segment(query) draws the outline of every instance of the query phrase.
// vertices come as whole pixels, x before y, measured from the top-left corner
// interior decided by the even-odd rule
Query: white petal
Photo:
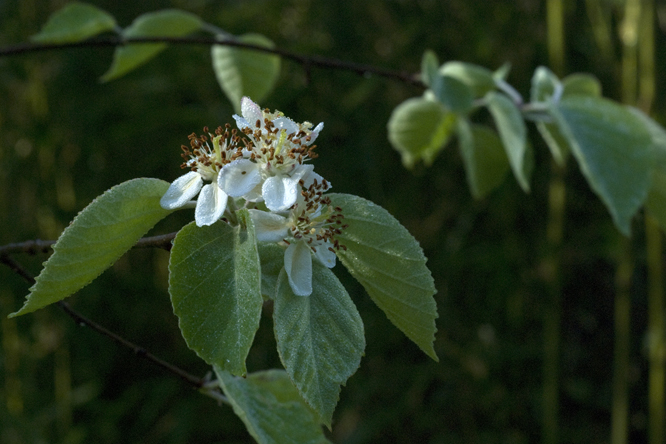
[[[170,186],[159,202],[162,208],[170,210],[181,207],[192,199],[199,191],[203,184],[203,180],[200,174],[194,171],[191,171],[176,179]]]
[[[262,187],[262,194],[267,207],[272,211],[285,211],[295,203],[298,195],[298,181],[288,177],[274,176],[274,177],[267,178]]]
[[[250,192],[261,180],[261,175],[259,165],[247,159],[237,159],[224,166],[220,172],[218,178],[218,183],[219,187],[232,197],[240,197]]]
[[[308,145],[308,146],[314,142],[317,138],[321,130],[323,130],[324,124],[323,122],[320,122],[310,134],[310,140],[305,142],[305,138],[302,139],[304,144]]]
[[[245,128],[251,127],[248,121],[244,118],[235,114],[233,116],[234,120],[235,119],[237,126],[241,131]]]
[[[255,231],[258,241],[273,242],[278,242],[284,239],[288,233],[288,219],[282,216],[264,211],[253,209],[247,210],[249,211],[255,227]]]
[[[302,240],[291,244],[285,252],[284,261],[285,270],[288,276],[290,286],[295,295],[302,296],[309,296],[312,292],[312,259],[310,249]]]
[[[255,129],[257,120],[259,120],[262,127],[264,123],[263,113],[261,109],[258,104],[254,103],[249,97],[243,97],[241,101],[241,109],[242,115],[246,120],[249,124],[251,129]]]
[[[330,242],[326,242],[316,247],[316,251],[315,256],[322,264],[328,268],[333,268],[336,263],[336,254],[332,251],[328,249],[334,247]]]
[[[291,178],[296,180],[297,183],[301,179],[305,179],[308,175],[312,173],[314,169],[314,165],[308,164],[298,164],[292,171],[290,175]]]
[[[299,129],[298,125],[294,121],[287,117],[283,116],[277,118],[272,121],[276,128],[285,130],[287,135],[294,134],[298,133]]]
[[[211,225],[221,218],[226,208],[228,197],[229,196],[214,183],[212,184],[208,184],[203,187],[199,196],[195,210],[195,217],[196,225],[200,227],[203,226]]]

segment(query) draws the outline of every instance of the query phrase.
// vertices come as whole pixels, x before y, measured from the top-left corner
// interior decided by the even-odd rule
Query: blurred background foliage
[[[471,199],[455,141],[428,169],[405,170],[386,139],[386,124],[393,108],[407,98],[422,93],[418,88],[389,80],[340,71],[313,69],[308,77],[302,67],[286,60],[276,90],[260,105],[281,110],[297,121],[325,122],[315,162],[317,171],[332,182],[334,191],[361,195],[388,209],[414,234],[425,250],[438,290],[437,364],[429,359],[392,326],[340,265],[335,269],[357,304],[366,326],[367,348],[359,370],[343,388],[330,439],[337,443],[400,442],[532,443],[542,440],[544,313],[548,314],[548,282],[543,277],[550,170],[548,148],[535,136],[536,162],[531,194],[523,194],[512,177],[482,202]],[[112,48],[73,49],[0,57],[0,245],[33,239],[56,239],[72,218],[96,196],[116,184],[135,177],[155,177],[170,181],[180,176],[180,148],[190,133],[232,121],[233,109],[217,85],[206,46],[173,46],[148,64],[106,85],[97,81],[111,63]],[[86,328],[80,328],[55,306],[12,320],[5,316],[21,307],[28,285],[4,266],[0,270],[0,317],[2,345],[0,360],[0,442],[5,443],[228,443],[252,441],[232,410],[196,393],[190,386]],[[233,34],[260,32],[284,49],[411,72],[419,71],[422,51],[432,48],[442,61],[462,60],[494,69],[509,61],[513,66],[508,81],[529,97],[529,80],[536,66],[549,64],[545,1],[531,0],[489,2],[480,0],[255,1],[157,0],[118,2],[90,2],[112,13],[123,28],[141,13],[172,7],[190,11]],[[559,441],[572,443],[610,442],[614,311],[616,257],[624,245],[607,212],[571,161],[564,175],[567,196],[560,259],[561,310],[558,395]],[[168,252],[134,249],[93,283],[69,299],[74,308],[166,360],[200,376],[210,369],[184,345],[167,294]],[[565,50],[560,74],[591,72],[601,80],[606,97],[622,100],[620,26],[625,9],[623,0],[563,1]],[[643,442],[647,437],[646,279],[645,242],[640,214],[631,240],[632,266],[628,420],[630,442]],[[53,0],[0,0],[0,46],[27,41],[65,1]],[[250,371],[279,367],[268,311],[247,364]],[[666,73],[666,4],[654,5],[656,73]],[[181,212],[160,223],[151,233],[169,233],[193,218],[188,212]],[[664,76],[658,74],[652,115],[664,124]],[[36,275],[46,255],[14,257]]]

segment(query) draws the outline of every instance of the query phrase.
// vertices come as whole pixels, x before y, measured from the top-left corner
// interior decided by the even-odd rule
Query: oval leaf
[[[529,155],[526,139],[526,127],[522,116],[519,110],[513,102],[504,94],[495,92],[491,92],[486,95],[487,106],[495,122],[501,139],[508,156],[511,168],[518,183],[525,192],[529,192],[530,188],[527,164]]]
[[[114,17],[105,11],[91,5],[77,2],[73,2],[66,5],[50,17],[40,33],[31,37],[32,41],[44,43],[64,43],[81,41],[104,32],[114,30],[117,25]]]
[[[136,18],[131,25],[122,32],[122,37],[126,38],[149,37],[179,37],[184,36],[200,29],[204,23],[199,17],[191,13],[175,9],[169,9],[152,13],[146,13]],[[100,79],[105,82],[120,77],[139,66],[145,63],[167,47],[166,43],[130,43],[116,48],[112,64],[108,71]]]
[[[601,89],[601,84],[597,78],[589,74],[575,73],[564,78],[562,82],[563,83],[564,91],[563,96],[572,95],[584,95],[596,97],[601,97],[602,87]]]
[[[438,153],[443,149],[450,137],[455,127],[455,115],[445,111],[441,104],[424,98],[411,98],[400,104],[393,111],[388,123],[388,138],[393,147],[401,154],[403,164],[410,169],[418,160],[423,160],[426,165],[430,165]]]
[[[458,113],[466,113],[472,108],[473,94],[471,88],[461,81],[451,76],[446,75],[441,77],[439,89],[438,91],[434,91],[436,96],[445,107],[450,111]]]
[[[458,132],[461,154],[466,173],[467,181],[474,198],[481,199],[500,184],[504,179],[509,169],[509,163],[501,142],[496,132],[489,128],[482,125],[471,125],[467,120],[461,119],[458,122]]]
[[[363,324],[357,309],[346,291],[332,271],[313,260],[312,275],[313,292],[307,297],[294,295],[285,271],[281,272],[277,285],[277,294],[274,307],[274,327],[279,355],[288,374],[306,402],[317,412],[321,421],[330,428],[333,412],[339,398],[340,387],[358,368],[365,346]]]
[[[531,80],[531,87],[530,96],[532,102],[542,102],[548,100],[553,94],[556,87],[560,82],[556,75],[549,69],[547,67],[539,66],[534,73]]]
[[[216,76],[221,88],[235,108],[237,113],[241,114],[240,103],[243,96],[247,96],[256,102],[261,102],[273,88],[279,76],[281,64],[279,56],[258,51],[220,45],[214,45],[211,49],[211,55]],[[265,36],[258,34],[246,34],[237,38],[239,42],[270,48],[274,48],[274,43]]]
[[[495,88],[495,82],[492,71],[481,66],[457,61],[453,61],[443,64],[438,72],[442,75],[453,77],[467,85],[473,91],[474,97],[481,97]]]
[[[44,268],[31,288],[24,306],[17,312],[10,315],[12,317],[31,312],[67,297],[84,287],[109,267],[128,250],[152,227],[172,211],[162,209],[159,201],[170,185],[166,182],[156,179],[141,178],[128,181],[114,187],[97,198],[75,217],[71,224],[65,229],[54,246],[54,254],[44,263]]]
[[[174,311],[179,319],[179,326],[188,346],[209,364],[218,366],[236,375],[244,375],[246,371],[245,361],[259,325],[262,305],[260,265],[254,228],[246,210],[239,210],[238,214],[247,228],[240,225],[233,228],[221,221],[210,226],[199,227],[193,222],[185,226],[175,238],[169,265],[169,290]]]
[[[361,283],[371,298],[384,312],[392,323],[402,331],[430,357],[438,361],[433,345],[436,328],[437,309],[434,297],[436,291],[431,273],[426,266],[426,259],[419,244],[403,226],[383,208],[357,196],[333,193],[329,195],[333,206],[342,207],[345,223],[349,225],[336,239],[347,248],[336,252],[343,264],[356,279]]]
[[[213,366],[221,388],[227,397],[235,413],[244,423],[251,436],[260,444],[302,443],[307,444],[322,444],[330,442],[325,437],[316,415],[303,400],[284,370],[270,370],[248,374],[247,378],[235,377],[217,366]]]
[[[433,89],[433,82],[442,77],[437,74],[439,62],[436,54],[431,50],[426,50],[423,55],[421,63],[421,79],[425,85]]]
[[[554,106],[552,111],[561,133],[567,140],[583,174],[591,187],[608,208],[616,225],[621,232],[628,236],[630,232],[631,219],[646,199],[650,185],[651,170],[654,158],[650,133],[641,119],[625,107],[606,99],[587,96],[570,96],[562,100],[558,106]]]

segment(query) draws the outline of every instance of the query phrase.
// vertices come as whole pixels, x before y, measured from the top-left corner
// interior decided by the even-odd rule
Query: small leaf
[[[564,78],[562,82],[564,89],[563,97],[574,95],[584,95],[596,97],[601,97],[602,88],[598,79],[590,74],[586,74],[576,73],[577,74],[572,74]]]
[[[421,78],[424,84],[432,88],[433,82],[437,81],[440,77],[437,72],[438,71],[439,63],[437,56],[432,50],[426,50],[423,55],[421,63]]]
[[[285,371],[276,369],[248,374],[247,378],[235,377],[217,366],[214,366],[215,373],[222,389],[230,402],[235,413],[244,423],[251,436],[260,444],[278,444],[285,443],[322,444],[330,442],[325,437],[316,415],[302,399],[287,375]]]
[[[525,192],[529,192],[530,188],[526,165],[528,153],[528,148],[526,140],[526,127],[520,111],[512,101],[504,94],[495,92],[491,92],[486,95],[487,106],[496,124],[501,139],[508,156],[510,164],[516,179],[521,187]]]
[[[467,180],[472,196],[477,199],[483,198],[491,191],[501,184],[509,170],[509,163],[502,144],[496,132],[484,125],[472,125],[465,119],[458,119],[458,133],[460,144],[460,149],[466,173]]]
[[[438,91],[434,91],[436,96],[440,101],[445,106],[447,110],[457,113],[466,113],[472,108],[473,96],[471,88],[464,83],[451,76],[446,75],[441,77],[440,83]]]
[[[474,97],[482,97],[490,91],[495,89],[495,82],[492,72],[486,68],[477,65],[456,61],[452,61],[446,63],[440,67],[439,73],[444,76],[449,76],[455,78],[468,86],[473,92]]]
[[[541,122],[536,122],[536,126],[539,132],[546,143],[556,163],[561,166],[564,166],[569,153],[571,149],[567,140],[560,132],[559,128],[556,124]]]
[[[631,219],[646,198],[650,186],[651,170],[654,158],[651,135],[643,121],[627,108],[609,100],[588,96],[575,95],[563,99],[558,106],[554,106],[551,112],[556,119],[561,133],[566,138],[579,165],[590,186],[605,204],[612,216],[615,224],[622,233],[628,236],[630,232]]]
[[[312,265],[313,290],[310,296],[303,297],[294,294],[289,284],[286,272],[282,270],[277,285],[277,294],[274,307],[274,327],[279,355],[288,374],[305,400],[320,415],[320,420],[330,428],[333,412],[339,398],[340,387],[358,369],[365,346],[365,341],[362,321],[354,304],[346,291],[330,269],[325,267],[315,260]]]
[[[31,37],[32,41],[44,43],[64,43],[81,41],[104,32],[114,30],[117,25],[114,17],[105,11],[98,8],[92,5],[77,2],[73,2],[66,5],[61,9],[56,12],[50,17],[40,33]]]
[[[240,103],[243,96],[247,96],[256,102],[261,102],[273,89],[280,73],[281,61],[279,56],[259,51],[220,45],[214,45],[211,49],[211,54],[214,70],[219,84],[226,95],[235,108],[236,112],[240,114]],[[241,42],[273,49],[274,43],[262,34],[244,34],[236,39]]]
[[[553,94],[556,87],[560,82],[556,75],[549,69],[547,67],[539,66],[535,71],[531,81],[531,92],[530,96],[532,102],[543,102],[548,100]]]
[[[179,232],[174,241],[169,264],[169,290],[174,311],[179,319],[179,326],[188,346],[209,364],[216,365],[236,375],[244,375],[246,371],[245,361],[259,325],[262,305],[260,268],[254,226],[246,210],[241,210],[236,213],[247,228],[243,229],[241,225],[233,228],[221,221],[206,227],[197,227],[194,222],[187,225]]]
[[[17,312],[10,315],[12,317],[28,313],[68,297],[82,288],[108,268],[129,249],[152,227],[172,211],[161,209],[159,201],[170,185],[162,180],[142,178],[127,181],[112,188],[97,198],[75,217],[71,224],[65,229],[54,246],[54,254],[44,263],[44,268],[31,288],[24,306]]]
[[[426,165],[430,165],[436,156],[444,147],[448,141],[455,127],[455,115],[445,111],[440,103],[422,98],[411,98],[400,104],[393,111],[388,123],[388,138],[393,147],[401,154],[403,164],[410,169],[418,160],[423,160]]]
[[[137,17],[129,27],[123,30],[122,37],[126,38],[151,37],[182,37],[202,28],[203,22],[199,17],[191,13],[175,9],[169,9],[151,13],[147,13]],[[167,43],[130,43],[116,48],[112,64],[108,71],[100,78],[104,82],[118,78],[150,60],[167,47]]]
[[[343,264],[349,271],[363,286],[371,298],[384,312],[392,323],[434,360],[438,361],[433,345],[436,328],[437,309],[434,296],[436,292],[432,276],[426,265],[426,259],[419,244],[401,224],[383,208],[357,196],[333,193],[329,195],[333,206],[341,206],[345,224],[349,224],[336,239],[347,248],[336,251],[338,256]]]

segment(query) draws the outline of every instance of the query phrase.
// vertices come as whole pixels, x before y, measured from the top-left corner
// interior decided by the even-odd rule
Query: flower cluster
[[[347,226],[342,223],[342,210],[338,207],[333,208],[330,199],[322,194],[331,188],[331,184],[315,172],[313,165],[304,163],[309,159],[316,158],[314,142],[323,128],[322,122],[313,129],[310,122],[297,123],[277,111],[263,110],[246,96],[241,103],[241,116],[233,115],[239,129],[218,127],[212,135],[205,127],[206,136],[189,135],[190,147],[183,146],[183,167],[191,170],[174,181],[161,200],[162,208],[169,209],[195,207],[195,221],[198,226],[210,225],[232,213],[234,208],[244,206],[248,208],[254,223],[258,241],[276,242],[285,247],[284,265],[293,293],[306,297],[312,293],[312,256],[331,269],[336,263],[335,251],[344,247],[334,238]],[[231,197],[234,205],[228,205]],[[224,220],[235,220],[231,217]]]

